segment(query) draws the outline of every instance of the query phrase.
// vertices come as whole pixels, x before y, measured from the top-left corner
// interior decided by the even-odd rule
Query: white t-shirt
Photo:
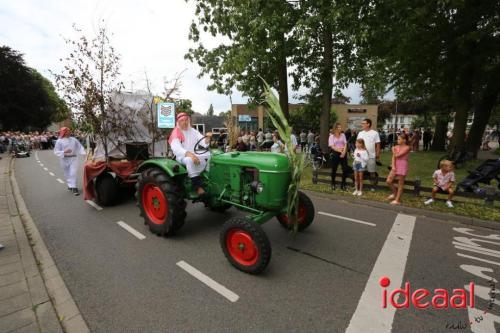
[[[381,143],[380,139],[379,134],[376,130],[363,131],[365,130],[358,132],[357,139],[363,139],[365,144],[366,149],[368,153],[369,158],[376,158],[376,143]]]
[[[295,147],[298,145],[297,138],[295,135],[295,134],[292,133],[291,136],[292,145]]]
[[[354,162],[353,160],[353,165],[355,165],[357,163],[361,163],[362,168],[366,167],[369,158],[368,155],[367,150],[361,150],[356,148],[353,154]]]
[[[435,179],[437,179],[437,185],[441,188],[445,188],[448,183],[450,182],[454,182],[455,180],[455,175],[453,171],[449,171],[448,173],[444,174],[442,173],[441,169],[439,169],[434,172],[433,177]]]

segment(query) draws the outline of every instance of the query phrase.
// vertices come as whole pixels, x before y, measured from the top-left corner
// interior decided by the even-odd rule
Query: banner
[[[175,104],[171,102],[163,102],[157,104],[157,127],[163,129],[175,128]]]

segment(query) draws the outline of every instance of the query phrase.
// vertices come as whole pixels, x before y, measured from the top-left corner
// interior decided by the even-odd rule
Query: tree
[[[465,131],[468,114],[479,96],[484,96],[490,85],[497,85],[499,81],[489,80],[499,69],[500,40],[498,14],[500,7],[499,1],[476,1],[468,0],[446,1],[436,1],[428,0],[416,2],[398,0],[389,2],[360,2],[357,37],[360,53],[373,58],[384,63],[389,83],[395,88],[399,100],[402,95],[440,100],[442,105],[450,105],[454,115],[454,145],[459,149],[465,146]]]
[[[331,0],[302,0],[298,12],[299,18],[293,32],[293,38],[296,46],[290,60],[295,69],[292,75],[294,82],[293,86],[295,90],[304,87],[310,90],[310,94],[316,96],[320,99],[321,114],[320,119],[320,143],[322,150],[327,151],[329,129],[329,121],[334,87],[338,89],[346,87],[356,76],[357,60],[351,28],[357,17],[354,10],[345,2],[338,2]]]
[[[222,0],[218,1],[210,0],[196,0],[196,13],[197,19],[192,22],[189,38],[196,43],[196,47],[190,48],[185,57],[191,61],[196,62],[202,68],[199,76],[208,75],[212,81],[208,88],[222,94],[230,95],[234,87],[250,98],[249,103],[259,104],[263,93],[262,78],[278,89],[280,105],[286,117],[288,117],[288,59],[294,46],[290,33],[296,23],[296,12],[292,4],[282,0]],[[231,40],[210,50],[206,49],[200,41],[200,31],[208,32],[213,36],[221,36]]]
[[[126,136],[133,126],[135,120],[132,114],[125,118],[127,114],[119,112],[120,107],[113,100],[123,87],[123,83],[119,80],[120,72],[120,58],[110,43],[109,34],[103,23],[94,38],[88,39],[84,34],[74,40],[67,39],[66,44],[72,48],[68,56],[60,61],[64,63],[63,72],[54,74],[58,88],[62,91],[71,108],[77,111],[82,120],[90,125],[97,138],[102,142],[107,160],[108,156],[108,144],[112,142],[111,134],[115,137]],[[77,34],[82,32],[75,27]]]
[[[192,108],[192,101],[188,99],[178,99],[175,101],[176,105],[176,109],[177,113],[185,112],[186,113],[191,116],[194,112],[194,111]]]
[[[35,70],[26,66],[22,54],[6,46],[1,46],[0,52],[0,124],[4,129],[23,130],[28,130],[32,129],[43,130],[53,121],[59,121],[68,117],[69,113],[69,109],[65,103],[57,94],[52,84],[48,80]]]
[[[213,116],[214,114],[214,109],[212,104],[210,104],[210,106],[207,112],[207,116]]]

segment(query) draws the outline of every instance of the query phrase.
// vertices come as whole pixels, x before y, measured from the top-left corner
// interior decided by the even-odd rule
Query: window
[[[202,134],[204,135],[205,133],[205,124],[193,124],[193,128],[197,130]]]

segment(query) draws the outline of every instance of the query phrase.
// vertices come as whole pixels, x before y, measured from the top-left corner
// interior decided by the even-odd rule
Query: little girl
[[[410,146],[408,144],[408,136],[404,133],[398,136],[397,145],[392,148],[392,154],[393,152],[391,167],[391,171],[387,179],[387,183],[392,193],[387,199],[392,200],[390,204],[396,205],[400,204],[403,191],[405,178],[408,172],[408,158],[410,150]],[[393,183],[395,177],[398,177],[398,184],[397,191]]]
[[[357,148],[354,150],[353,157],[354,159],[353,166],[355,178],[355,190],[352,195],[362,196],[363,180],[363,174],[366,169],[366,166],[369,159],[368,153],[366,149],[365,144],[363,139],[357,139],[355,144]]]

